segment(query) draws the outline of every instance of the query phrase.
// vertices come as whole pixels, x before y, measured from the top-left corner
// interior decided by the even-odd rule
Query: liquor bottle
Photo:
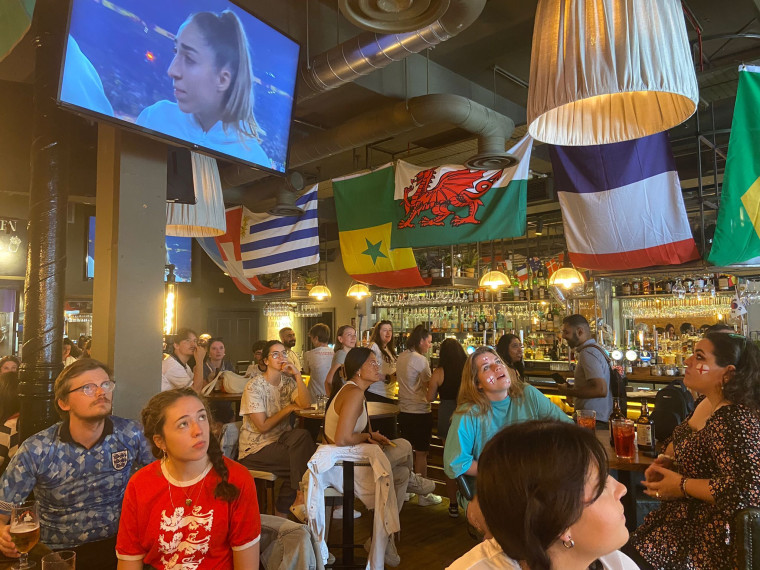
[[[611,414],[609,418],[610,440],[610,444],[614,449],[614,435],[612,429],[612,424],[613,420],[627,419],[625,415],[622,411],[620,407],[620,403],[619,398],[613,398],[613,409]]]
[[[655,427],[654,422],[650,416],[647,401],[643,398],[641,406],[641,414],[636,423],[636,437],[639,451],[648,456],[652,457],[656,457],[655,446]]]

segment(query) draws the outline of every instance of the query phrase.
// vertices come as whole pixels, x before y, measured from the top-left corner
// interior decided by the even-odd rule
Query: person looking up
[[[0,358],[0,374],[11,372],[17,372],[19,368],[20,361],[17,357],[12,355],[8,355]]]
[[[760,350],[743,335],[719,332],[708,334],[696,343],[694,353],[686,361],[684,385],[702,395],[693,411],[684,422],[675,428],[665,450],[645,472],[645,494],[661,501],[660,507],[647,516],[624,550],[643,569],[691,568],[695,570],[717,570],[739,568],[739,551],[744,547],[737,537],[735,515],[741,509],[760,506],[760,357]]]
[[[571,424],[549,421],[531,421],[504,428],[489,441],[483,450],[477,478],[478,495],[487,528],[492,535],[449,566],[449,570],[489,570],[493,569],[540,570],[638,570],[632,560],[618,550],[629,540],[621,500],[627,489],[608,474],[607,458],[603,447],[591,431]]]
[[[345,358],[349,351],[356,346],[357,340],[357,336],[355,328],[349,325],[342,325],[337,332],[337,337],[334,349],[334,355],[331,363],[331,367],[326,376],[325,381],[325,393],[332,398],[342,386],[345,381],[342,374],[341,369],[345,361]]]
[[[598,345],[591,334],[588,321],[581,315],[576,314],[565,317],[563,321],[561,336],[567,342],[569,347],[575,351],[577,361],[574,386],[570,387],[565,384],[557,384],[557,389],[560,394],[574,398],[574,406],[576,410],[595,410],[597,423],[607,424],[612,410],[612,393],[610,389],[610,366],[603,348]]]
[[[297,353],[293,350],[296,345],[296,335],[292,328],[288,327],[285,327],[279,330],[279,336],[281,343],[286,349],[286,357],[300,373],[302,366],[301,361]]]
[[[265,345],[262,355],[262,363],[266,368],[265,372],[256,375],[247,383],[243,393],[240,408],[243,424],[239,442],[239,461],[247,468],[272,472],[283,480],[275,505],[276,515],[287,518],[287,512],[294,503],[301,478],[306,470],[307,462],[314,452],[315,445],[309,433],[303,429],[293,429],[290,424],[290,416],[293,411],[310,407],[311,403],[308,390],[298,369],[287,360],[286,349],[281,342],[272,340]]]
[[[381,320],[374,327],[371,334],[369,347],[381,364],[381,371],[382,381],[369,386],[366,395],[367,400],[388,403],[395,403],[396,373],[396,366],[397,358],[393,334],[393,327],[391,321]]]
[[[4,473],[10,460],[16,453],[19,443],[19,436],[17,428],[20,406],[18,395],[18,374],[15,370],[11,372],[1,372],[0,377],[0,476]]]
[[[414,469],[420,476],[427,477],[427,460],[432,434],[432,416],[431,405],[427,398],[428,386],[432,373],[426,356],[432,344],[432,335],[422,325],[418,325],[411,333],[407,342],[408,349],[398,356],[397,370],[399,408],[398,421],[401,436],[412,444],[414,451]],[[440,504],[442,500],[440,496],[432,494],[418,496],[418,505],[425,506]]]
[[[154,456],[160,460],[141,469],[129,481],[124,498],[116,546],[120,570],[142,570],[144,564],[157,569],[190,568],[228,568],[243,570],[258,568],[261,523],[253,480],[247,470],[237,463],[224,457],[217,441],[210,433],[210,412],[203,399],[190,388],[179,388],[157,394],[146,405],[142,412],[142,422]]]
[[[440,346],[439,357],[439,365],[433,372],[428,386],[427,399],[431,402],[440,397],[438,409],[437,428],[438,437],[443,441],[444,448],[447,439],[453,413],[456,408],[456,401],[461,383],[462,373],[467,357],[462,345],[455,339],[444,339]],[[449,516],[455,518],[459,516],[457,497],[457,483],[452,479],[446,476],[446,488],[449,501]]]
[[[134,468],[152,462],[153,458],[140,425],[134,421],[112,416],[112,395],[116,386],[110,368],[94,359],[76,361],[64,369],[55,380],[54,388],[56,405],[62,421],[32,436],[23,442],[0,480],[0,552],[9,557],[20,556],[10,537],[8,523],[10,512],[9,505],[22,502],[33,492],[40,508],[40,541],[53,550],[75,549],[78,567],[96,570],[116,568],[115,546],[124,492]]]
[[[198,339],[196,334],[192,329],[184,328],[177,331],[172,342],[173,349],[169,357],[162,360],[162,379],[161,390],[163,391],[178,387],[190,387],[200,394],[203,384],[203,364],[206,353],[206,349],[198,344]],[[195,358],[195,365],[192,370],[188,364],[191,358]]]
[[[198,12],[190,16],[179,28],[175,44],[175,55],[167,71],[172,83],[176,102],[161,100],[143,110],[137,118],[138,125],[197,143],[203,146],[265,166],[272,165],[261,145],[260,131],[253,113],[253,77],[246,33],[237,16],[228,9],[220,13]]]
[[[212,338],[208,340],[207,349],[207,353],[204,359],[204,366],[203,370],[204,380],[208,382],[214,379],[220,371],[234,371],[231,361],[226,356],[226,348],[223,339],[219,338]]]
[[[330,337],[330,330],[328,326],[322,323],[318,323],[311,327],[309,331],[309,338],[314,348],[304,354],[304,372],[310,375],[308,387],[312,402],[316,402],[319,396],[326,396],[325,387],[325,379],[330,368],[334,354],[334,352],[328,345]]]

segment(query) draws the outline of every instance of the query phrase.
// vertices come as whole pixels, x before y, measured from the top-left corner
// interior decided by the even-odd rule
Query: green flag
[[[35,4],[35,0],[2,0],[0,3],[0,61],[2,61],[12,50],[28,31],[30,27]]]
[[[712,264],[722,266],[745,262],[760,255],[760,151],[760,67],[741,66],[739,70],[739,81],[730,137],[718,218],[713,244],[707,260]]]
[[[395,176],[395,222],[392,227],[392,248],[436,246],[483,241],[524,235],[526,226],[527,182],[533,138],[527,135],[508,152],[518,158],[518,163],[507,169],[486,171],[469,169],[461,166],[444,166],[425,169],[403,161],[397,161]]]

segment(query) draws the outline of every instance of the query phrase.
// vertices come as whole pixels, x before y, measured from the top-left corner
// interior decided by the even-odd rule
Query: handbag
[[[223,392],[235,394],[241,394],[244,390],[246,385],[250,379],[230,371],[219,371],[215,377],[202,389],[202,394],[205,396],[209,396],[212,392],[217,384],[218,382]]]

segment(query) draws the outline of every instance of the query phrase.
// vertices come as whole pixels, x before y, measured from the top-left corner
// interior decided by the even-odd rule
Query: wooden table
[[[377,419],[390,418],[394,417],[399,413],[399,409],[398,405],[380,402],[367,402],[367,409],[370,419]],[[296,410],[296,415],[302,418],[323,421],[325,413],[314,409],[304,409],[302,410]]]
[[[632,531],[637,527],[636,506],[636,483],[632,475],[636,472],[642,473],[653,463],[655,458],[646,456],[640,453],[636,447],[633,459],[619,459],[616,455],[614,448],[610,443],[610,437],[609,430],[603,429],[596,429],[597,438],[603,446],[607,454],[609,470],[617,470],[616,479],[622,484],[626,486],[627,493],[621,500],[624,507],[627,528]]]
[[[242,393],[236,394],[233,393],[219,392],[214,391],[205,398],[210,402],[231,402],[233,406],[235,420],[239,419],[239,413],[242,395]]]

